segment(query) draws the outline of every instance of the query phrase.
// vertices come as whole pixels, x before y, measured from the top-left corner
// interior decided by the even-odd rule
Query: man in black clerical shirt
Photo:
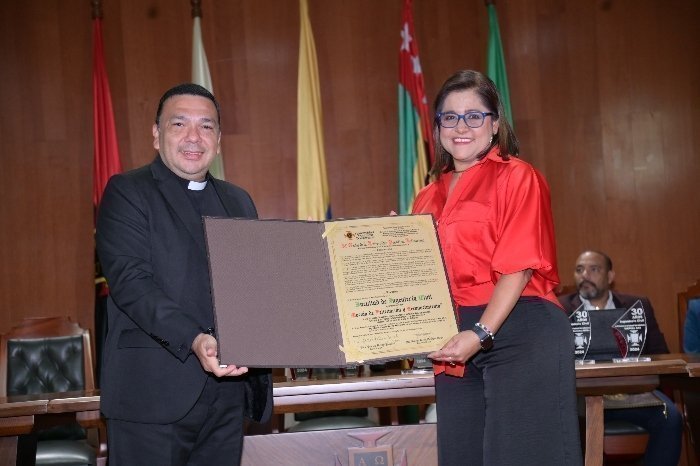
[[[152,130],[157,157],[150,165],[110,178],[97,217],[97,249],[110,289],[107,315],[108,325],[101,377],[101,408],[108,421],[109,465],[239,465],[242,447],[244,416],[260,422],[269,418],[272,408],[272,385],[269,372],[231,365],[220,367],[217,357],[217,342],[213,335],[214,321],[202,215],[256,218],[257,213],[249,195],[241,188],[211,177],[208,170],[220,148],[221,128],[218,102],[209,91],[195,84],[183,84],[167,91],[161,98]]]

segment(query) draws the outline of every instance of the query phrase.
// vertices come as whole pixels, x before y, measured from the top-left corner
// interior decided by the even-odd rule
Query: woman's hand
[[[492,331],[497,332],[510,313],[532,275],[532,270],[527,269],[515,273],[501,275],[496,284],[494,291],[482,316],[480,322]],[[481,343],[479,337],[472,330],[465,330],[454,336],[438,351],[430,353],[428,357],[436,361],[442,361],[450,363],[464,363],[481,350]]]
[[[473,357],[477,352],[481,350],[481,345],[479,337],[472,330],[467,330],[459,333],[454,336],[439,350],[428,354],[427,357],[435,361],[441,361],[449,363],[463,363]]]

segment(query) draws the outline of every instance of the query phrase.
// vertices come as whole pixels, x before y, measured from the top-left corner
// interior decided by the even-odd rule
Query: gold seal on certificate
[[[387,360],[425,354],[438,349],[458,331],[444,265],[432,215],[405,215],[316,222],[205,218],[205,229],[210,262],[217,335],[221,362],[254,367],[344,367],[367,362]]]

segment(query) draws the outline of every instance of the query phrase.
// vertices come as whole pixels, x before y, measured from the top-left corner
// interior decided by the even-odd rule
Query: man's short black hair
[[[202,86],[192,83],[183,83],[172,88],[165,92],[161,98],[158,105],[155,121],[156,125],[159,125],[160,118],[165,101],[171,97],[181,95],[191,95],[204,97],[210,100],[214,103],[217,113],[217,122],[220,127],[220,107],[218,102],[212,93]]]

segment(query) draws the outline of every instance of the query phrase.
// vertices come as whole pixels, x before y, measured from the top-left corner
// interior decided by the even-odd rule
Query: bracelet
[[[489,330],[486,326],[479,322],[478,322],[474,324],[488,334],[491,338],[491,339],[495,339],[494,336],[493,332]]]

